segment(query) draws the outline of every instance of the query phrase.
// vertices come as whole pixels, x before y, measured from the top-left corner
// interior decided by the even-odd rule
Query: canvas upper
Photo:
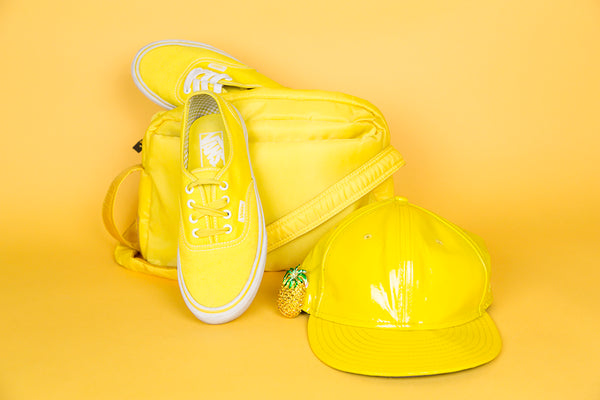
[[[180,226],[178,248],[178,278],[183,297],[190,310],[200,319],[209,323],[221,323],[236,318],[249,306],[258,288],[264,269],[266,254],[266,236],[264,219],[247,149],[247,135],[243,121],[235,108],[216,94],[204,91],[195,94],[187,100],[184,113],[181,146]]]
[[[207,44],[181,40],[164,40],[151,43],[143,47],[135,56],[132,65],[132,77],[137,87],[152,101],[166,108],[170,109],[180,105],[193,93],[202,90],[209,90],[218,93],[234,90],[245,90],[258,87],[266,87],[277,88],[282,86],[228,54]]]

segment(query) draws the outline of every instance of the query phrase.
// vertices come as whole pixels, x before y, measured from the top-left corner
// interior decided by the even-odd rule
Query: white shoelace
[[[220,94],[222,90],[223,83],[219,83],[222,81],[232,81],[232,78],[228,75],[223,73],[219,73],[201,68],[194,68],[187,76],[184,83],[184,93],[187,94],[201,90],[209,90],[209,85],[213,85],[213,92]]]

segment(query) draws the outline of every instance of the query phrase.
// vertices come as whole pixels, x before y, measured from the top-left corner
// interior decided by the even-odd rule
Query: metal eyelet
[[[194,187],[188,186],[185,187],[185,192],[188,194],[192,194],[194,190]]]
[[[227,229],[229,230],[224,233],[229,234],[231,233],[233,229],[231,225],[227,224],[223,226],[225,227],[223,228],[229,228]]]
[[[224,191],[225,190],[227,190],[229,186],[228,184],[229,183],[225,181],[221,182],[225,185],[219,185],[219,188]]]
[[[195,201],[191,199],[187,201],[187,207],[191,209],[193,209],[193,204],[195,204]]]
[[[229,196],[226,195],[221,198],[226,200],[226,204],[229,204],[230,203],[230,199]]]
[[[191,231],[193,237],[195,238],[199,238],[199,236],[195,233],[199,230],[197,229],[193,229],[192,232]]]
[[[227,215],[222,218],[227,219],[231,218],[232,214],[230,210],[224,210],[226,214]]]
[[[198,222],[198,219],[193,219],[193,217],[190,213],[189,218],[190,223],[194,224]]]

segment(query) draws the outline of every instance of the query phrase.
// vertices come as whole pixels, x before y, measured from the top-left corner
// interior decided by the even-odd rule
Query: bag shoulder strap
[[[139,245],[125,238],[123,234],[118,230],[115,223],[114,212],[116,199],[116,195],[123,182],[133,173],[144,170],[143,169],[142,165],[138,164],[123,170],[112,182],[108,190],[103,203],[102,212],[103,220],[105,228],[111,235],[114,238],[123,245],[139,251]]]
[[[295,210],[267,226],[268,248],[269,252],[290,242],[320,225],[367,194],[393,175],[405,162],[399,152],[390,145],[386,148],[313,199],[305,203]],[[103,218],[106,228],[112,236],[120,242],[115,251],[115,256],[119,264],[130,269],[174,279],[176,278],[176,270],[172,267],[163,267],[154,265],[139,257],[139,246],[127,240],[117,229],[114,222],[114,207],[116,194],[121,184],[130,174],[143,169],[142,165],[136,165],[125,170],[115,178],[105,198],[103,209]]]
[[[359,167],[334,184],[314,198],[299,207],[290,213],[273,222],[267,226],[268,252],[280,247],[315,228],[367,194],[393,175],[405,162],[399,152],[390,145]]]

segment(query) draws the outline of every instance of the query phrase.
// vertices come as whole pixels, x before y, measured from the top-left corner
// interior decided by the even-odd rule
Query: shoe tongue
[[[213,173],[224,167],[227,142],[224,134],[223,123],[220,114],[211,114],[196,119],[191,125],[189,130],[188,145],[188,167],[195,175],[213,172]]]

